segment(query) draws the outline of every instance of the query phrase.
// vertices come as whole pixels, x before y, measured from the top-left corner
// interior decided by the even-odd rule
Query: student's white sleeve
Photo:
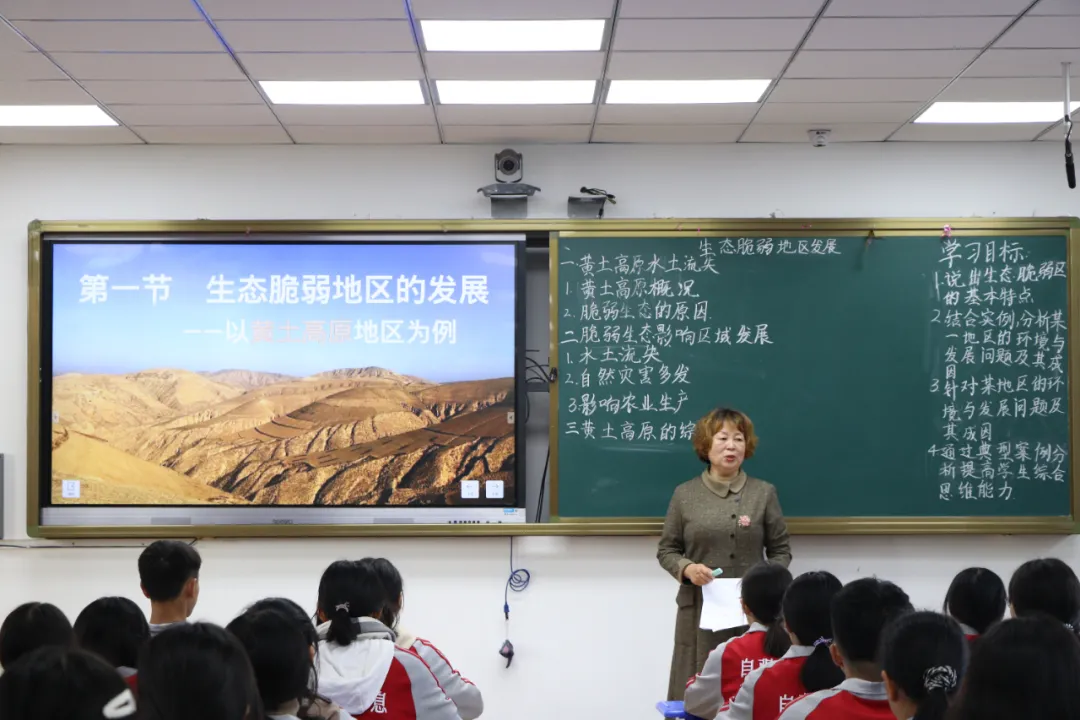
[[[722,689],[722,659],[727,645],[726,641],[709,653],[701,672],[692,678],[687,685],[684,695],[684,705],[686,712],[700,718],[714,718],[723,704]]]
[[[429,667],[441,687],[455,704],[462,720],[474,720],[482,714],[484,707],[482,695],[478,687],[460,674],[437,648],[426,640],[418,639],[411,647]]]
[[[432,672],[418,655],[408,650],[400,650],[395,653],[395,658],[400,661],[409,676],[415,711],[418,720],[461,720],[455,705],[440,686]]]
[[[747,676],[735,697],[727,706],[725,710],[716,715],[717,720],[753,720],[753,707],[755,686],[762,674],[768,666],[756,668]]]
[[[779,720],[806,720],[818,707],[823,701],[835,695],[840,691],[836,688],[832,688],[805,695],[788,706],[780,715]]]

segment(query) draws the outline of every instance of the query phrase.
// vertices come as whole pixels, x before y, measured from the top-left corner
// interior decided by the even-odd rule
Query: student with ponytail
[[[697,717],[714,718],[725,704],[733,699],[747,677],[753,670],[770,664],[781,657],[790,648],[790,641],[783,627],[781,613],[784,594],[793,579],[790,573],[783,565],[763,562],[754,566],[743,575],[740,586],[743,611],[751,626],[745,633],[721,644],[710,653],[701,672],[689,680],[684,696],[685,711]]]
[[[901,617],[888,627],[882,642],[882,673],[889,705],[897,720],[944,720],[951,700],[958,688],[967,667],[968,644],[959,624],[950,617],[932,612],[915,612]]]
[[[845,679],[842,671],[834,664],[830,654],[833,633],[830,611],[832,599],[841,589],[842,583],[829,572],[808,572],[796,577],[785,593],[782,603],[783,622],[791,643],[787,652],[776,662],[756,670],[749,675],[728,707],[718,716],[726,720],[775,720],[790,703],[806,693],[833,687]]]

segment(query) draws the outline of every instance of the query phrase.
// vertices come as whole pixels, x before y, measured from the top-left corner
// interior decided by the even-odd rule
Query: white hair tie
[[[339,611],[343,610],[349,613],[350,605],[348,601],[335,605],[335,611]]]
[[[105,704],[102,713],[107,720],[118,720],[129,717],[135,714],[136,710],[136,700],[130,688],[126,688],[121,693]]]
[[[812,644],[815,648],[822,645],[831,645],[833,641],[831,638],[820,637]]]
[[[926,670],[923,676],[923,682],[924,688],[928,691],[932,691],[940,689],[947,692],[953,689],[957,686],[957,673],[951,666],[936,666]]]

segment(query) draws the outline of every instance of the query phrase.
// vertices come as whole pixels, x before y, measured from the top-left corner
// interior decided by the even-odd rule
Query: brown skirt
[[[682,585],[677,595],[677,610],[674,645],[669,681],[668,700],[682,700],[688,681],[701,671],[710,652],[722,643],[747,631],[749,626],[744,626],[716,631],[706,631],[698,628],[702,606],[702,594],[700,588],[690,585]]]

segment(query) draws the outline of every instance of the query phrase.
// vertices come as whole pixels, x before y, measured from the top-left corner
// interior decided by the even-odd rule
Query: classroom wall
[[[199,617],[225,623],[248,602],[267,595],[287,595],[311,607],[321,569],[333,558],[385,554],[399,564],[406,578],[406,625],[432,639],[484,689],[491,719],[542,720],[557,716],[651,718],[666,686],[674,606],[674,584],[654,563],[655,538],[524,538],[514,541],[515,560],[534,574],[530,589],[513,598],[509,632],[519,654],[508,671],[496,653],[508,630],[501,611],[511,546],[507,538],[381,540],[209,541],[198,544],[205,559]],[[108,219],[467,218],[488,216],[488,206],[475,189],[491,181],[492,147],[23,147],[1,146],[0,156],[0,317],[0,398],[0,452],[5,453],[4,536],[13,545],[25,536],[26,224],[33,219]],[[530,205],[532,216],[565,217],[565,197],[583,185],[603,187],[619,197],[608,217],[706,217],[1027,216],[1080,215],[1080,195],[1066,188],[1058,143],[986,144],[835,145],[821,150],[801,146],[543,146],[523,148],[527,180],[543,189]],[[898,581],[921,606],[937,606],[954,571],[978,562],[1007,575],[1022,560],[1042,554],[1080,560],[1073,537],[894,537],[860,538],[796,537],[794,571],[826,567],[845,579],[872,573]],[[73,615],[87,602],[102,594],[138,595],[134,542],[102,547],[0,550],[0,614],[29,599],[49,599]],[[537,395],[529,431],[529,480],[535,488],[542,462],[545,414]],[[529,288],[529,336],[542,338],[546,323],[542,286],[534,269]]]

